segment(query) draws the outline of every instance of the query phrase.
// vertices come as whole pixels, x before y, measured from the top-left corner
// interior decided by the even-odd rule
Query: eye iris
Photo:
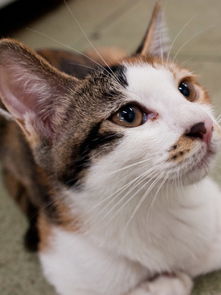
[[[181,82],[178,88],[181,93],[186,97],[189,97],[190,95],[190,90],[187,83],[185,82]]]
[[[126,107],[121,111],[119,113],[119,117],[121,121],[124,121],[128,123],[133,123],[136,117],[136,114],[134,109],[133,108],[133,107],[128,106]]]
[[[138,106],[130,104],[129,104],[120,108],[119,111],[112,115],[110,118],[111,121],[121,126],[128,127],[137,127],[141,125],[147,121],[147,114]]]

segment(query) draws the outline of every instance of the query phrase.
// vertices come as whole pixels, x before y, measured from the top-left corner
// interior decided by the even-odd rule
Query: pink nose
[[[185,135],[192,138],[195,138],[203,140],[203,141],[208,144],[212,141],[211,140],[213,129],[213,121],[209,118],[203,122],[199,122],[193,125],[190,129]]]

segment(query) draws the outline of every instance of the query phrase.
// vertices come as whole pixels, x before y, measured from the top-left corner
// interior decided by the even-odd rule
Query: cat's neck
[[[109,196],[108,194],[104,195],[98,195],[84,192],[75,194],[68,192],[78,207],[73,209],[73,213],[78,212],[84,218],[85,224],[85,238],[99,246],[113,253],[138,261],[154,271],[169,269],[179,260],[181,268],[184,262],[188,260],[189,255],[198,253],[198,246],[203,251],[207,251],[207,242],[213,239],[213,232],[216,222],[216,206],[221,203],[219,188],[210,178],[207,177],[196,184],[172,189],[172,187],[168,188],[168,192],[163,188],[150,207],[149,199],[155,195],[153,194],[148,196],[136,212],[134,210],[144,194],[140,194],[136,200],[135,199],[128,202],[128,206],[124,206],[120,209],[120,205],[111,211],[106,211],[106,215],[94,202],[100,198],[100,202]],[[107,212],[111,212],[108,216]]]
[[[120,230],[125,232],[134,226],[142,226],[146,228],[150,225],[158,223],[158,221],[164,222],[174,214],[182,216],[183,212],[194,209],[207,200],[206,196],[208,195],[208,184],[209,178],[205,178],[198,183],[186,186],[172,184],[168,185],[157,186],[150,191],[150,188],[137,189],[134,191],[129,187],[122,192],[111,186],[107,189],[100,187],[100,190],[95,191],[85,190],[82,192],[69,192],[76,206],[73,210],[81,216],[86,227],[89,231],[102,233]]]

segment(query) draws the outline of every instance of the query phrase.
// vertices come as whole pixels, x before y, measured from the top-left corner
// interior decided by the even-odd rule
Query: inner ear
[[[35,53],[18,42],[8,39],[0,41],[0,94],[2,102],[10,114],[17,122],[28,138],[44,138],[51,139],[61,122],[62,116],[62,110],[61,105],[62,97],[66,97],[68,91],[75,86],[77,80],[60,72],[51,66],[42,58]]]
[[[135,53],[135,55],[144,55],[142,56],[150,55],[155,56],[162,57],[167,55],[169,50],[169,45],[170,41],[169,39],[167,26],[165,21],[165,17],[163,11],[159,2],[157,2],[152,13],[151,20],[143,38],[141,43]]]

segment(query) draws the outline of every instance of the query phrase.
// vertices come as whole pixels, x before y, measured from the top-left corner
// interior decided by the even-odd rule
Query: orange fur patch
[[[189,153],[192,148],[193,148],[195,144],[194,139],[185,136],[181,136],[178,141],[174,144],[170,151],[168,160],[171,161],[177,162],[181,162],[187,153]]]
[[[209,95],[206,89],[202,86],[200,84],[197,80],[197,75],[194,74],[187,69],[185,68],[183,68],[173,63],[169,63],[167,66],[169,70],[173,73],[174,77],[178,84],[183,80],[187,80],[192,84],[195,89],[196,93],[196,100],[193,102],[196,102],[206,104],[210,104],[211,102],[210,96]]]
[[[42,214],[41,214],[38,219],[38,227],[40,240],[39,245],[39,251],[43,251],[47,250],[50,245],[50,239],[52,235],[52,226],[48,221],[46,217]]]
[[[69,209],[68,208],[64,203],[57,201],[55,201],[55,205],[59,216],[59,221],[57,225],[51,223],[47,217],[46,218],[45,214],[41,213],[38,219],[38,227],[40,240],[39,245],[39,251],[46,251],[50,246],[50,241],[53,235],[52,231],[55,226],[59,227],[66,231],[73,232],[79,232],[80,228],[80,223],[78,219],[72,216]]]
[[[71,215],[70,209],[66,206],[64,202],[59,202],[57,201],[55,202],[59,217],[60,225],[61,227],[67,231],[76,232],[80,230],[80,219],[75,216],[74,217],[72,213]]]
[[[107,48],[98,48],[96,51],[92,49],[87,50],[85,53],[86,55],[94,61],[100,64],[105,65],[105,63],[109,65],[112,65],[120,62],[123,58],[127,56],[127,55],[126,51],[120,48],[114,47],[111,47]]]

